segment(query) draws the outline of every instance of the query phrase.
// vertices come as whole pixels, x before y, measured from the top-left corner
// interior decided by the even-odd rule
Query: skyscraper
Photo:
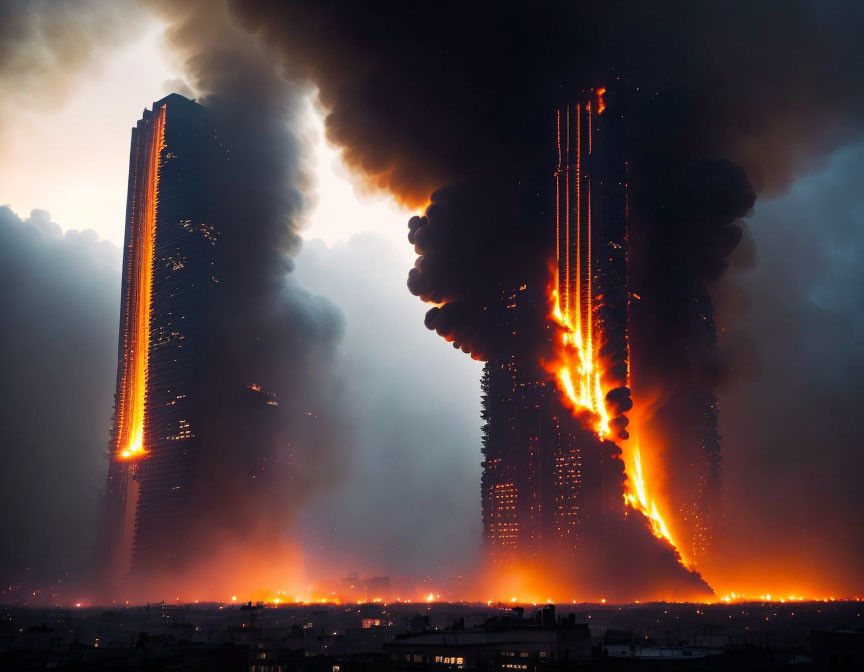
[[[654,535],[672,542],[670,531],[646,493],[638,441],[630,441],[628,412],[632,409],[629,328],[631,304],[638,305],[641,297],[630,292],[628,248],[628,159],[624,118],[625,92],[617,92],[608,112],[605,87],[584,94],[554,111],[549,211],[543,215],[554,263],[551,287],[501,287],[500,302],[505,307],[499,333],[511,343],[487,361],[482,378],[483,454],[482,501],[485,543],[491,558],[505,564],[553,554],[568,556],[605,545],[611,516],[627,515],[626,501],[646,515]],[[658,437],[687,458],[674,465],[675,489],[667,498],[668,509],[674,511],[679,550],[692,566],[704,561],[710,549],[719,510],[720,460],[716,396],[702,388],[683,399],[674,399],[676,424]],[[545,353],[520,348],[518,336],[543,302],[551,304]],[[692,316],[709,349],[717,347],[710,296],[692,298]],[[629,461],[629,484],[625,484],[622,458]]]
[[[564,342],[551,365],[540,367],[535,352],[521,352],[518,347],[487,362],[483,375],[483,468],[482,493],[485,543],[492,558],[505,564],[550,553],[570,555],[600,541],[605,533],[605,515],[623,506],[620,460],[612,461],[618,450],[607,437],[614,433],[626,435],[624,415],[606,416],[610,407],[628,411],[627,362],[626,164],[616,137],[600,114],[605,106],[602,90],[557,110],[554,121],[554,229],[556,281],[553,293],[557,328],[549,328],[550,349],[555,350],[561,336]],[[530,304],[549,300],[547,288],[501,288],[507,317],[500,330],[516,339],[526,314],[537,314]]]
[[[214,176],[227,167],[228,151],[221,144],[207,109],[179,95],[174,93],[154,103],[132,130],[128,188],[114,419],[110,437],[104,538],[101,552],[108,574],[115,580],[170,556],[166,549],[179,545],[186,515],[195,454],[201,450],[199,433],[206,416],[200,398],[206,344],[207,314],[219,281],[214,252],[219,243],[214,200],[210,196]]]

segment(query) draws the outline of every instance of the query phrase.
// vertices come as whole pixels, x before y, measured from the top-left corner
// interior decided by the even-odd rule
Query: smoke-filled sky
[[[614,10],[593,16],[585,59],[628,73],[639,54],[620,50],[628,30],[649,26],[638,47],[656,51],[635,73],[688,99],[681,118],[719,127],[717,133],[687,127],[709,160],[729,158],[743,165],[761,198],[746,219],[747,232],[722,280],[711,284],[729,374],[719,388],[726,503],[726,549],[707,579],[722,589],[860,594],[864,587],[860,558],[864,548],[864,463],[855,420],[858,382],[862,379],[864,202],[858,183],[864,167],[861,61],[851,26],[862,24],[853,2],[793,3],[735,12],[665,3],[655,12],[641,3],[614,3]],[[254,1],[240,8],[243,26],[264,31],[261,52],[302,83],[320,87],[330,140],[348,148],[345,157],[355,176],[385,191],[360,197],[329,168],[335,156],[318,142],[311,101],[289,105],[299,149],[293,152],[306,204],[298,207],[298,227],[307,226],[294,274],[311,295],[323,295],[342,326],[334,330],[333,369],[353,424],[334,479],[309,495],[294,533],[327,572],[454,574],[466,572],[479,555],[479,366],[423,327],[424,306],[404,286],[413,251],[406,238],[409,211],[388,201],[424,204],[434,189],[485,175],[486,164],[507,154],[531,156],[516,146],[486,151],[517,126],[550,55],[531,50],[546,28],[565,34],[552,8],[510,33],[522,10],[515,4],[470,44],[473,14],[448,34],[448,8],[424,19],[383,9],[358,16],[321,3],[288,3],[278,11]],[[3,451],[0,578],[8,586],[26,574],[49,578],[87,565],[104,471],[114,380],[128,133],[143,108],[169,91],[191,86],[204,95],[219,89],[200,62],[188,63],[198,43],[173,50],[161,40],[164,23],[196,22],[194,2],[188,12],[83,0],[57,3],[0,2],[0,80],[6,92],[0,110],[0,158],[0,236],[0,362],[0,446]],[[525,99],[507,107],[495,96],[508,86]],[[694,49],[684,69],[678,55]],[[464,78],[453,74],[467,58]]]

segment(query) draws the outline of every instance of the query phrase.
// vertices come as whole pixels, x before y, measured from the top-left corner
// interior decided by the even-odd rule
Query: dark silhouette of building
[[[812,645],[814,669],[821,670],[859,670],[864,669],[864,629],[845,629],[832,631],[812,630]]]
[[[388,670],[440,669],[487,670],[535,670],[570,664],[584,664],[592,658],[592,639],[587,623],[577,623],[574,614],[556,621],[555,606],[547,605],[536,612],[533,618],[524,618],[521,608],[513,609],[513,615],[489,619],[480,627],[464,628],[460,622],[447,630],[426,630],[401,635],[383,645],[388,661]]]
[[[686,551],[688,557],[695,566],[702,566],[709,558],[714,547],[722,541],[717,530],[722,530],[722,466],[719,427],[718,399],[712,390],[703,387],[693,392],[689,399],[680,401],[686,411],[678,416],[690,419],[688,425],[678,436],[690,444],[683,446],[685,453],[693,456],[684,472],[681,485],[680,510],[682,522],[688,536],[682,541],[688,544]],[[709,295],[697,297],[693,317],[709,350],[717,350],[717,333],[713,313],[713,304]]]

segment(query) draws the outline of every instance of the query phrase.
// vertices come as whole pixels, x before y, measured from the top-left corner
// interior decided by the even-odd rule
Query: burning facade
[[[605,514],[623,507],[620,487],[622,466],[616,445],[608,439],[611,430],[626,436],[624,411],[628,410],[627,364],[626,165],[611,133],[602,133],[596,98],[560,108],[556,113],[554,170],[555,284],[551,291],[555,315],[548,328],[550,359],[539,366],[534,351],[527,354],[517,348],[486,363],[483,375],[483,509],[485,542],[492,559],[506,564],[551,553],[568,556],[602,541],[606,533]],[[530,304],[549,301],[547,287],[502,289],[506,320],[500,331],[516,339],[525,315],[536,307]],[[607,408],[614,406],[621,412],[610,419]]]
[[[114,583],[132,572],[170,563],[182,550],[191,514],[189,507],[196,458],[205,451],[202,434],[206,421],[203,385],[208,337],[208,312],[212,307],[220,282],[216,251],[220,242],[215,201],[209,193],[214,177],[227,169],[229,153],[220,141],[206,108],[175,93],[154,103],[132,131],[123,268],[123,278],[114,418],[110,439],[104,536],[100,562]],[[251,386],[245,396],[256,396],[249,402],[264,408],[277,402]]]
[[[606,110],[605,89],[600,88],[557,110],[554,119],[554,170],[552,215],[544,215],[544,224],[554,225],[554,260],[552,286],[502,288],[501,299],[506,317],[499,329],[515,346],[488,360],[483,371],[483,467],[482,498],[485,545],[492,560],[504,566],[545,557],[571,558],[607,545],[621,516],[636,511],[643,513],[655,537],[670,543],[693,565],[694,547],[706,548],[719,472],[715,401],[705,414],[703,452],[712,468],[691,470],[695,494],[681,511],[690,541],[678,547],[647,490],[637,436],[631,439],[628,414],[631,409],[628,315],[631,301],[640,300],[630,292],[628,280],[628,230],[627,159],[621,109]],[[527,315],[534,314],[538,301],[551,305],[543,354],[516,346]]]

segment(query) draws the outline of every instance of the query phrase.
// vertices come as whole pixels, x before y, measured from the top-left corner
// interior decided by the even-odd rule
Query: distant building
[[[812,639],[813,667],[817,670],[844,670],[848,671],[864,669],[864,629],[851,630],[851,629],[831,631],[813,630],[811,634]]]
[[[489,671],[523,670],[530,672],[557,664],[590,661],[592,654],[592,642],[588,624],[575,622],[573,616],[556,622],[554,606],[549,605],[538,612],[534,619],[524,619],[515,614],[512,618],[492,619],[479,628],[439,630],[404,635],[383,645],[390,670],[422,670],[451,669]]]

